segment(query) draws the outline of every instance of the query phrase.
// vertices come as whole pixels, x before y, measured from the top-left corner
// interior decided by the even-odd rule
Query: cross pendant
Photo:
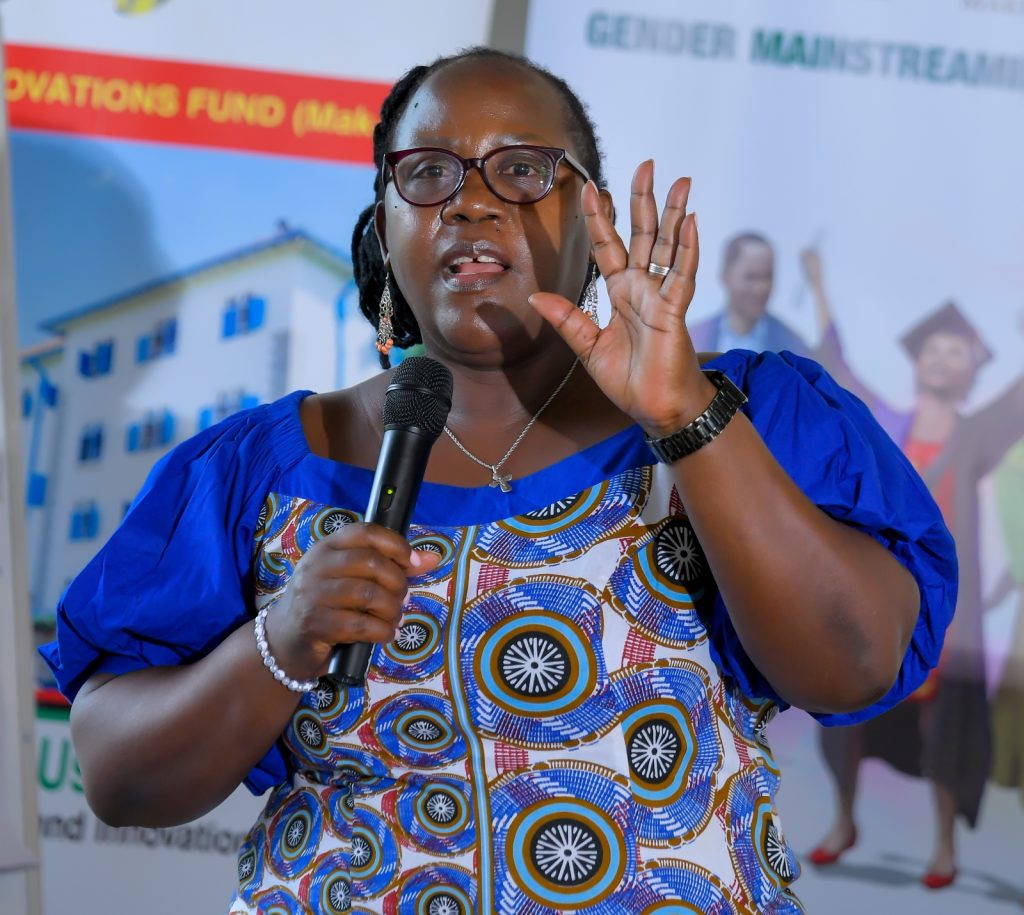
[[[492,471],[492,479],[488,485],[491,488],[500,487],[502,492],[510,492],[511,488],[508,481],[511,479],[511,473],[504,476],[499,474],[497,467],[491,467]]]

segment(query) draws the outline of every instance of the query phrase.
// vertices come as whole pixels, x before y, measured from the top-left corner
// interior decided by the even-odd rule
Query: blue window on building
[[[47,405],[52,407],[57,404],[58,396],[58,389],[45,376],[41,376],[39,384],[39,398]]]
[[[33,471],[29,476],[27,490],[27,505],[33,507],[44,505],[46,500],[47,484],[47,476]]]
[[[33,406],[33,397],[31,391],[27,390],[22,390],[22,418],[27,418],[31,415]]]
[[[102,425],[96,424],[85,427],[80,442],[79,460],[83,462],[97,460],[101,457],[103,441],[103,429]]]
[[[203,406],[198,413],[197,424],[197,431],[202,431],[230,416],[237,412],[258,406],[262,402],[258,395],[246,393],[243,389],[234,392],[220,394],[214,404]]]
[[[130,424],[126,429],[125,447],[128,452],[143,451],[162,447],[170,444],[174,437],[176,424],[174,415],[170,410],[165,410],[161,413],[153,412],[146,414],[142,421]]]
[[[197,431],[203,431],[214,424],[214,411],[212,407],[202,407],[199,412],[197,422]]]
[[[69,535],[71,540],[82,540],[93,539],[98,535],[100,520],[98,507],[95,501],[79,502],[72,511]]]
[[[159,357],[172,354],[175,350],[177,318],[169,318],[158,323],[152,333],[141,336],[137,341],[136,358],[138,363],[143,363]]]
[[[84,377],[95,377],[111,373],[112,368],[114,348],[114,341],[110,339],[97,343],[93,349],[80,351],[79,356],[79,373]]]
[[[248,333],[257,329],[264,323],[266,308],[265,298],[251,293],[243,296],[232,298],[226,303],[222,318],[221,336],[226,339],[231,337]]]

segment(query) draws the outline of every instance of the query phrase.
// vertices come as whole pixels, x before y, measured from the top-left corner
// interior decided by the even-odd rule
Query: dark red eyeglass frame
[[[395,166],[403,159],[413,154],[425,152],[438,152],[446,154],[461,164],[462,174],[457,184],[450,194],[440,200],[424,203],[411,200],[405,196],[399,182],[395,180],[396,192],[410,205],[423,207],[443,205],[460,191],[471,168],[477,168],[487,188],[504,202],[515,204],[534,204],[545,198],[553,190],[558,165],[563,161],[587,181],[592,180],[586,169],[563,148],[538,146],[530,144],[513,144],[493,149],[481,157],[465,158],[448,149],[440,147],[419,147],[389,152],[384,155],[381,174],[382,187],[387,184],[389,172],[391,176],[395,176]],[[552,176],[550,186],[539,196],[527,201],[510,199],[499,192],[492,185],[483,166],[486,161],[496,154],[514,149],[524,149],[539,152],[548,157],[552,164]]]

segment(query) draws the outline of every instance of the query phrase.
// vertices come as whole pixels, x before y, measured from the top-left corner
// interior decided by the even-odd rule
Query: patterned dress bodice
[[[788,887],[796,875],[796,860],[780,834],[774,803],[779,777],[763,732],[776,704],[741,694],[718,673],[707,633],[717,589],[678,496],[661,469],[643,466],[524,515],[475,526],[410,529],[411,543],[441,556],[436,570],[414,582],[397,640],[375,650],[366,688],[336,688],[326,679],[304,697],[282,738],[293,775],[273,792],[239,854],[238,887],[231,913],[365,912],[416,915],[666,912],[732,913],[802,911]],[[318,539],[359,518],[357,512],[271,492],[262,509],[253,552],[259,607],[281,593],[303,553]]]

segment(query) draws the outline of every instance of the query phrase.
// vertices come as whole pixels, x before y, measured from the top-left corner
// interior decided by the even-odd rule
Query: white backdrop
[[[541,0],[531,5],[526,52],[569,81],[589,105],[602,135],[622,233],[629,228],[625,209],[631,172],[642,159],[654,157],[659,194],[679,175],[693,175],[692,206],[700,215],[702,264],[691,318],[699,320],[722,306],[718,275],[722,242],[741,229],[759,229],[775,243],[777,254],[774,311],[812,342],[817,337],[809,298],[801,298],[798,251],[820,238],[826,278],[854,366],[896,404],[908,405],[912,393],[907,362],[893,342],[903,329],[950,297],[956,298],[998,354],[979,380],[974,399],[983,402],[1020,371],[1024,349],[1016,318],[1024,309],[1024,182],[1019,180],[1024,121],[1024,15],[982,13],[966,0],[792,0],[782,3],[759,0],[652,0],[611,6],[586,0]],[[800,60],[794,38],[825,37],[860,48],[848,50],[848,66],[869,65],[868,73],[762,61],[757,34],[784,36],[781,58]],[[961,51],[1008,57],[1002,86],[974,86],[940,77],[956,70],[955,53]],[[941,65],[931,80],[928,60],[933,50]],[[901,76],[901,52],[911,57]]]

